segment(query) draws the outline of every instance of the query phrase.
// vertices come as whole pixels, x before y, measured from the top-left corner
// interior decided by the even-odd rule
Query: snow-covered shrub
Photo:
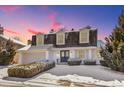
[[[19,65],[8,68],[8,76],[11,77],[16,77],[25,78],[29,78],[34,76],[41,72],[48,70],[54,67],[55,67],[55,63],[51,63],[39,62],[36,62],[32,63],[23,65]]]

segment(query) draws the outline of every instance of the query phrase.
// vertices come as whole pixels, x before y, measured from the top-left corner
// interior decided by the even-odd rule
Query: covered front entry
[[[60,53],[60,61],[63,62],[67,62],[70,56],[70,51],[68,50],[61,50]]]

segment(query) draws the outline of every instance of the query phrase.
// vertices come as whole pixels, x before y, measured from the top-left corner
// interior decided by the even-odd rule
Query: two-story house
[[[94,60],[98,61],[99,59],[99,54],[98,49],[99,51],[97,44],[97,29],[93,29],[89,27],[85,27],[87,28],[78,29],[80,30],[76,31],[73,29],[69,31],[67,31],[61,30],[57,32],[53,32],[48,34],[39,34],[32,36],[32,44],[25,47],[21,49],[19,49],[20,56],[19,63],[21,64],[25,64],[33,62],[38,62],[48,60],[58,62],[67,62],[69,58],[70,59],[79,59],[83,61],[84,60]]]

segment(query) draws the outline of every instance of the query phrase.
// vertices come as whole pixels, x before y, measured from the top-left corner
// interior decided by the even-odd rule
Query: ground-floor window
[[[76,58],[83,59],[81,58],[85,58],[85,51],[80,49],[78,50],[76,50]]]
[[[95,59],[96,57],[96,50],[95,49],[91,49],[91,59]]]

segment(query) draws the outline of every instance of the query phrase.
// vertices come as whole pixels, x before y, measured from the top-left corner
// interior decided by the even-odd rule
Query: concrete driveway
[[[115,80],[115,79],[118,80],[124,80],[124,73],[111,70],[110,69],[99,65],[89,66],[85,65],[75,66],[61,65],[56,65],[56,67],[45,72],[50,73],[54,75],[61,76],[62,76],[70,74],[76,74],[82,76],[92,77],[96,79],[99,79],[108,81]]]

